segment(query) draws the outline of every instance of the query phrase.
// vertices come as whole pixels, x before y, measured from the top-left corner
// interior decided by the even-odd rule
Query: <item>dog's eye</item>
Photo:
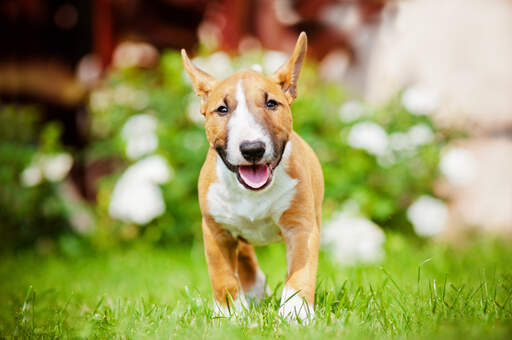
[[[228,113],[228,111],[229,111],[227,106],[222,105],[220,106],[216,109],[216,112],[220,113],[218,114],[224,115]]]
[[[278,103],[274,100],[270,99],[272,100],[268,100],[266,103],[267,108],[273,109],[277,107]]]

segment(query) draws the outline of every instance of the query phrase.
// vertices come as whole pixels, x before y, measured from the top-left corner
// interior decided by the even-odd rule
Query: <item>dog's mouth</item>
[[[223,162],[229,170],[236,174],[237,180],[247,189],[254,191],[262,190],[272,182],[273,173],[274,169],[278,166],[282,158],[287,141],[283,141],[279,154],[272,163],[256,163],[244,165],[234,165],[227,160],[225,148],[217,145],[216,150]]]
[[[254,164],[252,165],[241,165],[237,167],[237,179],[242,185],[248,189],[253,190],[260,190],[267,186],[271,182],[272,178],[272,169],[270,164]]]

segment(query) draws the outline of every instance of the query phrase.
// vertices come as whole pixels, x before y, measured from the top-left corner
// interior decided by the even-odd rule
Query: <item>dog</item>
[[[282,294],[279,315],[288,320],[311,320],[314,315],[314,298],[320,238],[321,218],[321,208],[324,192],[324,181],[320,163],[313,150],[293,129],[290,106],[297,96],[297,84],[307,48],[307,36],[303,31],[298,38],[292,56],[270,77],[254,71],[239,72],[223,80],[218,80],[197,67],[190,61],[185,50],[181,50],[184,67],[190,77],[194,91],[200,98],[200,110],[205,119],[205,128],[209,149],[198,180],[199,203],[202,214],[202,228],[206,258],[214,297],[214,313],[227,316],[237,313],[246,308],[248,298],[257,301],[265,297],[266,289],[266,277],[258,265],[253,247],[280,241],[285,242],[288,271]]]

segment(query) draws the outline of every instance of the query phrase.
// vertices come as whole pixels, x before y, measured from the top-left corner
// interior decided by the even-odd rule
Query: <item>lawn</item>
[[[480,240],[476,244],[457,249],[430,242],[424,243],[396,234],[388,234],[385,260],[380,264],[340,267],[331,262],[326,254],[321,254],[319,269],[316,308],[317,316],[313,323],[303,327],[279,321],[277,315],[280,292],[286,266],[283,245],[276,244],[259,250],[259,258],[273,292],[261,305],[253,307],[248,314],[233,320],[214,318],[212,314],[210,288],[201,244],[185,247],[155,248],[140,244],[106,252],[78,256],[42,255],[29,251],[3,256],[0,261],[0,337],[41,338],[210,338],[215,339],[258,338],[328,339],[333,338],[467,338],[503,339],[512,337],[512,247],[494,240]]]

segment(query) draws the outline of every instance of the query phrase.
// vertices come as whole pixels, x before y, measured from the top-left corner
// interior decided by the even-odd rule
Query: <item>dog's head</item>
[[[272,75],[266,76],[254,71],[248,71],[237,73],[223,80],[218,80],[195,66],[190,60],[183,49],[182,54],[184,66],[191,79],[195,93],[202,99],[200,109],[205,118],[205,129],[210,146],[215,149],[228,169],[235,173],[240,183],[249,190],[261,190],[272,181],[272,172],[279,164],[292,130],[292,118],[290,106],[296,97],[297,81],[306,52],[307,40],[305,33],[300,34],[291,58]]]

